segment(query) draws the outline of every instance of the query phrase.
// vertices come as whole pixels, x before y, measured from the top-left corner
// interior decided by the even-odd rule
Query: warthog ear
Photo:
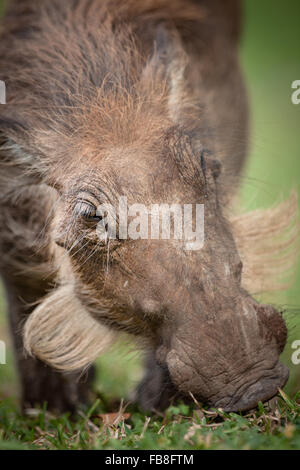
[[[242,0],[218,0],[220,7],[220,13],[223,17],[227,19],[229,26],[229,30],[231,34],[234,39],[239,39],[241,33],[242,13]]]
[[[187,62],[187,56],[183,47],[179,34],[174,31],[168,30],[166,26],[160,25],[157,29],[154,39],[153,48],[153,53],[144,70],[143,77],[148,82],[152,80],[161,83],[165,83],[167,89],[169,113],[173,122],[178,123],[182,107],[185,102],[185,85],[184,74]]]
[[[218,30],[215,32],[220,34],[220,27],[225,29],[225,33],[228,33],[235,40],[239,39],[241,31],[242,15],[242,0],[194,0],[194,2],[202,8],[207,19],[206,22],[209,27],[215,27],[214,23],[217,22]],[[194,36],[201,35],[201,30],[198,26],[197,30],[188,31],[190,35],[194,32]],[[223,30],[221,34],[224,34]]]
[[[73,285],[65,285],[54,290],[33,312],[29,317],[24,328],[24,342],[25,350],[31,355],[35,355],[44,362],[57,369],[68,371],[81,370],[91,364],[97,357],[111,346],[117,335],[94,319],[85,309],[79,300],[76,296]]]
[[[165,67],[165,71],[168,72],[170,67],[171,68],[176,60],[181,60],[184,53],[179,35],[173,31],[169,31],[166,26],[161,25],[157,28],[154,40],[154,50],[152,58],[153,63],[156,62],[157,66],[162,65]]]

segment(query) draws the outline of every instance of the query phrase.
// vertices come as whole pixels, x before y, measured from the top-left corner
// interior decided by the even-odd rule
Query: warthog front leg
[[[157,363],[154,353],[152,353],[147,357],[146,364],[146,370],[145,375],[142,381],[139,385],[136,391],[136,401],[144,411],[158,411],[166,409],[178,395],[172,383],[171,382],[168,370]]]
[[[22,410],[33,407],[42,406],[46,401],[48,409],[59,413],[69,411],[73,414],[80,404],[88,403],[89,399],[89,391],[94,375],[94,369],[92,368],[86,373],[81,375],[80,373],[64,374],[56,371],[37,359],[26,356],[24,352],[22,333],[22,328],[24,320],[29,313],[21,294],[17,292],[15,288],[6,283],[12,331],[21,386],[21,390]]]
[[[30,358],[27,359],[19,358],[19,367],[22,385],[22,406],[23,410],[30,408],[47,404],[47,408],[57,413],[68,412],[75,413],[79,405],[89,402],[89,387],[93,375],[92,371],[83,377],[78,374],[64,374],[55,371],[40,361]]]

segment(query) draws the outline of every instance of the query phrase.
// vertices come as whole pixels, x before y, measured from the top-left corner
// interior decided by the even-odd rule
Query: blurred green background
[[[252,122],[251,143],[246,175],[242,189],[243,206],[247,209],[254,209],[258,207],[267,207],[279,201],[282,196],[288,196],[293,187],[300,191],[300,106],[293,105],[291,99],[291,83],[300,79],[300,30],[299,26],[300,10],[300,2],[296,0],[245,0],[245,30],[241,50],[241,57],[247,84],[252,114]],[[274,301],[287,306],[288,310],[285,316],[289,329],[289,340],[282,358],[292,372],[286,390],[291,393],[300,390],[300,365],[296,366],[291,363],[292,352],[291,345],[293,341],[300,338],[300,267],[298,262],[297,276],[294,285],[287,292],[274,296]]]
[[[247,210],[271,205],[290,193],[291,189],[295,187],[300,191],[300,105],[296,106],[291,103],[291,85],[294,80],[300,80],[300,30],[299,26],[300,10],[300,0],[245,0],[245,29],[241,49],[241,57],[247,84],[252,114],[252,128],[250,153],[241,195],[243,206]],[[101,380],[96,381],[100,391],[108,395],[127,396],[137,383],[141,374],[140,359],[136,353],[128,352],[126,347],[117,348],[109,354],[99,360],[101,371]],[[300,271],[299,267],[295,284],[290,290],[276,297],[276,302],[290,306],[295,311],[299,306],[299,314],[293,312],[286,315],[289,328],[289,341],[282,360],[290,367],[291,376],[286,389],[290,394],[300,389],[300,366],[294,366],[291,362],[292,349],[290,344],[296,339],[300,339]],[[7,341],[8,364],[0,367],[0,398],[19,395],[12,351],[9,340],[5,304],[2,299],[0,315],[0,339]],[[3,0],[0,0],[0,11],[3,7]]]

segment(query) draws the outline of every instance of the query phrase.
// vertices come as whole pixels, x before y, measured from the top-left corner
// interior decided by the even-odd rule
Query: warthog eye
[[[74,210],[74,212],[77,217],[81,217],[88,221],[91,221],[98,222],[102,220],[102,216],[98,216],[97,213],[97,209],[94,205],[89,202],[81,200],[76,203]]]

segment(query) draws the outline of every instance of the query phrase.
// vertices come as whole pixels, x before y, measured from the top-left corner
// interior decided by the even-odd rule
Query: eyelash
[[[98,222],[102,220],[102,216],[97,216],[97,211],[96,207],[92,204],[86,201],[79,201],[75,206],[74,213],[78,216],[83,218],[88,221],[93,221]]]
[[[97,216],[97,210],[95,205],[87,201],[84,200],[80,200],[75,204],[74,211],[75,216],[79,217],[83,219],[87,222],[99,223],[104,218],[101,216]],[[108,227],[106,224],[105,229],[108,233]],[[119,240],[118,236],[116,240]]]

